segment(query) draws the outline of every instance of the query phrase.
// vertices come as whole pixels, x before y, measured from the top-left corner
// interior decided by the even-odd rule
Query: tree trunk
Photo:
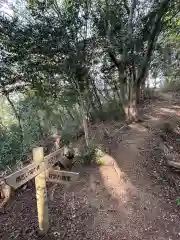
[[[143,81],[141,85],[141,98],[142,102],[144,102],[145,94],[145,81]]]
[[[104,89],[103,90],[104,94],[101,93],[101,90],[97,90],[100,92],[98,93],[103,95],[105,100],[110,101],[108,100],[112,100],[112,97],[109,92],[112,90],[110,89],[108,89],[107,84],[104,84]]]
[[[133,78],[130,84],[129,97],[129,103],[128,116],[128,120],[131,121],[137,121],[138,117],[137,102],[137,88],[134,87],[134,83]]]
[[[88,148],[89,144],[89,140],[88,127],[86,116],[84,114],[83,119],[83,125],[85,136],[86,145]]]
[[[126,104],[122,105],[124,106],[125,116],[128,123],[137,122],[139,120],[138,115],[138,108],[136,98],[136,88],[134,88],[133,80],[131,79],[129,83],[128,99]]]
[[[43,129],[41,125],[41,121],[39,115],[37,114],[38,125],[40,134],[39,139],[42,139],[43,135]]]
[[[93,78],[91,81],[91,82],[93,89],[94,95],[98,104],[101,111],[102,111],[102,104],[99,96],[98,93],[94,80]]]
[[[136,90],[135,88],[136,94],[136,103],[139,104],[140,102],[140,85],[139,82],[136,86]]]
[[[24,140],[23,135],[23,129],[22,127],[20,115],[18,113],[14,105],[9,96],[9,94],[7,94],[5,95],[7,100],[11,106],[16,118],[18,122],[20,133],[20,142],[21,142],[20,144],[21,148],[20,148],[23,153],[23,146],[24,148],[23,143]]]
[[[89,144],[89,139],[88,128],[88,124],[84,108],[83,100],[82,100],[80,96],[80,111],[82,119],[83,129],[84,129],[85,139],[86,145],[88,148]]]
[[[124,78],[124,71],[123,73],[121,67],[119,70],[118,68],[119,75],[120,89],[120,91],[121,95],[119,96],[121,100],[122,98],[124,102],[125,98],[125,89],[124,80],[125,76]]]
[[[67,113],[71,118],[73,120],[75,120],[75,118],[72,113],[72,109],[71,111],[68,107],[65,107],[65,109]]]
[[[129,104],[128,115],[128,122],[137,122],[139,121],[138,108],[136,101],[137,100],[132,100],[134,99],[130,100]]]
[[[155,77],[154,85],[154,89],[158,88],[157,87],[157,78]]]

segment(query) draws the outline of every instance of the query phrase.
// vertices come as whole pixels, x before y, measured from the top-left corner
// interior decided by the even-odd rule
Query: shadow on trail
[[[80,181],[76,183],[68,189],[59,187],[54,194],[54,200],[49,201],[49,213],[51,225],[51,234],[49,239],[71,239],[75,240],[88,239],[93,239],[138,240],[151,239],[166,240],[170,238],[174,240],[179,239],[178,231],[180,218],[175,205],[170,203],[164,193],[164,185],[159,184],[150,176],[148,166],[152,163],[147,163],[148,152],[143,150],[140,154],[140,149],[152,150],[148,140],[152,138],[145,128],[137,124],[130,126],[130,130],[125,131],[122,135],[122,138],[114,150],[113,143],[107,140],[100,143],[107,149],[110,149],[112,157],[108,153],[104,157],[109,158],[109,162],[114,163],[114,168],[112,165],[80,168]],[[35,196],[34,192],[30,190],[25,192],[19,199],[15,201],[12,209],[0,219],[0,223],[2,227],[0,232],[2,240],[9,239],[16,239],[17,235],[19,240],[32,239],[39,239],[36,234],[35,229],[37,229],[37,218]]]
[[[163,166],[164,163],[154,165],[154,161],[156,161],[155,149],[158,143],[153,134],[150,134],[143,126],[136,124],[132,124],[130,132],[129,130],[122,135],[122,141],[119,143],[117,148],[111,148],[110,152],[113,157],[119,172],[118,178],[116,173],[116,181],[112,181],[110,185],[113,186],[110,191],[107,182],[108,182],[107,177],[113,178],[110,170],[100,170],[106,167],[101,167],[99,170],[100,177],[108,193],[115,198],[119,207],[119,214],[116,218],[116,222],[118,222],[118,226],[116,229],[116,236],[123,236],[124,233],[127,238],[124,239],[170,239],[168,238],[179,239],[178,230],[178,223],[180,219],[178,215],[178,207],[175,203],[175,193],[171,187],[167,186],[166,181],[164,183],[156,167],[162,168],[167,166]],[[108,143],[107,144],[108,148],[110,147]]]

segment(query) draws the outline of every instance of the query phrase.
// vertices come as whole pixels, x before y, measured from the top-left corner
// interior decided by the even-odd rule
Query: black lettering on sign
[[[56,175],[54,174],[49,174],[49,178],[54,179],[56,179]]]
[[[57,179],[57,175],[53,174],[51,174],[50,173],[49,178],[53,179]]]
[[[36,172],[37,171],[40,169],[40,165],[39,164],[36,168]]]
[[[31,175],[35,174],[35,172],[39,171],[40,167],[40,165],[38,165],[38,166],[32,169],[31,169],[27,172],[22,174],[16,178],[16,183],[18,183],[25,180],[27,178]]]
[[[29,170],[27,174],[28,176],[34,173],[35,172],[35,168],[30,170]]]
[[[62,176],[62,180],[66,181],[66,176]]]
[[[69,176],[67,176],[67,181],[71,181],[71,177]]]
[[[21,175],[16,178],[16,182],[18,182],[22,181],[22,180],[24,176],[24,174]]]
[[[51,173],[49,175],[49,179],[53,179],[67,181],[71,181],[71,177],[69,176],[63,176]]]
[[[60,154],[57,155],[49,159],[48,162],[49,164],[53,165],[57,162],[60,155]]]
[[[57,160],[57,156],[52,157],[49,161],[49,164],[54,164]]]
[[[49,178],[53,178],[53,175],[51,174],[49,174]]]

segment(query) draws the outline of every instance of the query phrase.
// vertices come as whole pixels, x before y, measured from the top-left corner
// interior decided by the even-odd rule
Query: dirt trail
[[[162,156],[158,155],[158,164],[154,166],[157,156],[155,153],[156,149],[160,143],[160,139],[145,127],[140,124],[133,124],[128,127],[130,128],[120,133],[117,130],[116,137],[112,139],[99,141],[105,148],[109,148],[111,156],[107,154],[105,157],[114,162],[118,170],[118,175],[113,166],[89,167],[81,168],[77,166],[75,170],[79,170],[81,177],[79,182],[67,190],[60,187],[55,193],[54,200],[49,202],[49,206],[51,222],[51,233],[49,239],[71,239],[76,240],[86,239],[101,240],[105,239],[122,240],[176,240],[180,239],[180,216],[179,212],[180,208],[175,202],[177,195],[173,187],[169,186],[167,182],[163,180],[159,173],[164,166],[164,162],[159,160]],[[17,240],[34,239],[38,239],[35,230],[37,226],[35,198],[33,188],[15,199],[10,205],[6,214],[0,217],[0,239],[4,240],[19,239]],[[155,101],[153,106],[148,106],[145,110],[148,118],[146,122],[154,127],[157,124],[165,117],[164,112],[169,113],[167,109],[172,109],[172,99],[171,95],[165,95],[163,101]],[[98,128],[96,132],[98,140]]]

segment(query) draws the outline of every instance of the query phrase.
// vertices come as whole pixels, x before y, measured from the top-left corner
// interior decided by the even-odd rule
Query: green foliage
[[[81,158],[82,160],[85,165],[89,165],[94,161],[96,152],[96,145],[91,143],[88,147],[84,147],[81,151]]]
[[[62,140],[61,141],[64,146],[64,144],[66,145],[70,143],[71,141],[76,139],[82,135],[84,135],[84,132],[79,122],[75,122],[69,121],[70,122],[66,122],[62,127],[61,132],[61,136]]]
[[[9,131],[9,132],[4,133],[2,137],[1,136],[0,147],[0,157],[1,155],[0,162],[0,170],[5,169],[6,165],[11,166],[15,164],[18,159],[19,161],[21,154],[21,147],[20,149],[21,143],[20,134],[16,125],[12,125]]]
[[[10,95],[10,101],[0,111],[0,119],[1,141],[0,157],[2,165],[14,163],[28,149],[46,135],[59,132],[62,136],[62,141],[66,144],[82,134],[82,118],[96,119],[101,120],[120,119],[124,112],[124,103],[128,96],[128,88],[129,84],[143,81],[150,64],[153,51],[155,52],[151,67],[155,77],[161,72],[169,78],[168,73],[173,73],[177,77],[179,72],[177,55],[179,51],[179,38],[176,34],[179,24],[179,15],[175,14],[178,7],[178,1],[171,0],[149,1],[136,1],[135,7],[130,1],[103,1],[99,0],[93,1],[39,1],[31,0],[27,6],[26,1],[22,0],[22,8],[15,4],[15,11],[12,17],[0,12],[0,30],[1,34],[0,43],[1,50],[0,57],[0,92],[7,100]],[[90,146],[85,154],[85,162],[89,162],[95,153],[94,147]],[[171,58],[163,60],[162,53],[164,49],[171,54]],[[78,110],[83,107],[85,117],[81,116]],[[169,20],[173,24],[170,28]],[[172,21],[171,16],[175,16]]]
[[[105,164],[103,158],[103,157],[105,154],[100,148],[99,146],[98,146],[95,151],[95,158],[94,162],[98,164],[99,165],[104,165]]]
[[[117,102],[118,101],[114,100],[115,99],[109,101],[103,105],[103,112],[105,120],[115,120],[122,119],[123,116],[124,118],[124,113],[122,104],[121,102]]]
[[[176,204],[179,205],[180,205],[180,199],[179,195],[176,199]]]
[[[169,91],[170,90],[174,91],[179,90],[179,83],[180,78],[179,63],[180,40],[180,33],[179,35],[180,24],[179,3],[176,1],[174,1],[175,8],[169,9],[169,10],[166,14],[164,20],[164,27],[157,42],[155,50],[155,53],[152,60],[151,69],[152,73],[155,73],[156,77],[158,76],[163,80],[161,84],[161,88],[165,91]]]
[[[103,103],[105,104],[102,105],[102,109],[97,112],[97,111],[92,110],[91,117],[92,121],[100,120],[104,121],[109,120],[119,120],[124,118],[124,111],[123,106],[121,102],[114,99],[110,99],[109,101]]]
[[[89,164],[94,163],[98,165],[104,165],[104,162],[102,157],[104,156],[104,152],[101,150],[101,146],[98,145],[91,142],[87,148],[87,146],[81,149],[80,155],[80,159],[81,158],[83,163],[86,165],[91,165]]]

